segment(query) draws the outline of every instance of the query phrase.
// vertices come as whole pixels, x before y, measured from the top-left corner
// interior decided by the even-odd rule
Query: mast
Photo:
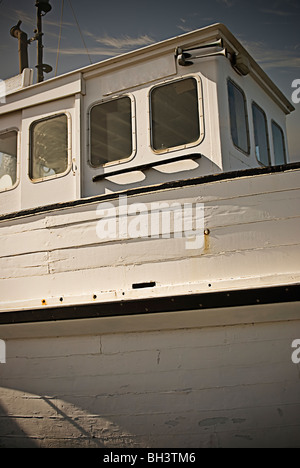
[[[35,35],[30,39],[28,40],[27,34],[20,29],[21,21],[18,22],[17,25],[11,28],[10,33],[12,36],[18,39],[19,63],[19,73],[21,74],[25,68],[28,68],[28,44],[34,41],[37,41],[37,82],[41,82],[44,81],[44,73],[48,73],[52,71],[52,66],[43,63],[43,48],[44,48],[42,39],[43,35],[42,26],[42,17],[46,15],[52,8],[48,0],[36,0],[35,6],[37,7],[37,29],[34,30]]]
[[[52,8],[50,4],[49,5],[49,0],[36,0],[37,14],[37,28],[35,38],[33,38],[37,40],[37,82],[40,82],[44,81],[44,72],[48,73],[52,71],[52,67],[49,65],[43,63],[43,47],[42,38],[43,34],[42,29],[42,17],[46,15]]]

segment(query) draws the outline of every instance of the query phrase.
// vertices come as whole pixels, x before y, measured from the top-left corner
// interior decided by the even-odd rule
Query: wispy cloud
[[[16,22],[20,19],[22,22],[21,30],[22,29],[26,31],[30,37],[31,32],[33,36],[33,31],[36,27],[35,20],[35,15],[30,15],[22,9],[13,9],[6,12],[5,16],[11,20]],[[58,31],[56,32],[50,32],[48,28],[46,35],[53,37],[58,37],[59,23],[46,17],[43,21],[43,24],[48,27],[53,27]],[[65,27],[74,27],[74,23],[65,21],[63,21],[62,26]]]
[[[253,41],[249,41],[241,40],[244,46],[259,64],[266,70],[276,69],[287,70],[298,68],[300,67],[300,57],[297,48],[298,45],[291,49],[276,49],[278,48],[271,49],[270,46],[263,42]]]
[[[177,26],[177,28],[184,32],[189,32],[193,30],[195,28],[188,26],[187,21],[186,19],[182,18],[180,18],[180,22]]]
[[[185,32],[189,32],[193,30],[194,28],[181,25],[177,25],[177,28],[182,31]]]
[[[176,27],[180,30],[184,32],[189,32],[204,26],[205,25],[212,22],[215,19],[211,17],[206,17],[200,16],[198,12],[197,12],[189,14],[185,17],[180,17],[179,22]]]
[[[29,26],[31,31],[33,31],[36,27],[34,14],[33,16],[31,16],[26,12],[25,11],[20,9],[16,9],[6,8],[1,13],[1,19],[8,19],[12,27],[14,25],[20,20],[22,21],[21,29],[24,30],[24,25],[25,27],[25,31]],[[30,34],[30,31],[27,32]]]
[[[119,38],[106,36],[102,37],[96,38],[96,42],[102,44],[106,46],[113,47],[119,49],[127,49],[133,47],[144,46],[149,45],[155,42],[151,37],[147,35],[143,35],[138,37],[131,37],[127,35]]]
[[[283,17],[287,17],[293,15],[293,13],[289,11],[286,11],[274,9],[268,9],[262,8],[264,9],[260,9],[260,12],[268,14],[270,14]]]
[[[47,18],[45,19],[44,20],[44,24],[50,26],[52,26],[58,29],[60,25],[57,21],[55,21],[51,20]],[[62,24],[63,27],[74,27],[74,23],[66,21],[63,21]]]
[[[135,37],[126,36],[116,37],[112,37],[108,36],[98,37],[92,34],[91,32],[85,31],[84,35],[89,37],[92,41],[93,45],[88,48],[90,55],[97,57],[112,57],[120,54],[125,53],[136,48],[149,45],[156,41],[147,35],[143,35]],[[61,48],[60,53],[62,55],[86,55],[86,48],[70,47],[66,48]],[[48,52],[56,53],[56,49],[48,49]],[[95,43],[100,45],[95,45]]]
[[[117,55],[116,50],[115,48],[103,48],[99,47],[97,48],[90,48],[88,49],[89,55],[95,56],[98,57],[112,57]],[[60,55],[78,56],[83,55],[87,55],[87,52],[85,48],[76,47],[70,48],[61,48],[59,54],[60,52]],[[53,48],[47,48],[47,52],[50,53],[57,53],[57,50]]]

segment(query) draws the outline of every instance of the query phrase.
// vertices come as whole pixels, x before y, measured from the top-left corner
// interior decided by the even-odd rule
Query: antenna
[[[43,63],[43,47],[42,38],[43,34],[42,29],[42,17],[46,15],[52,8],[50,4],[49,5],[49,0],[36,0],[35,6],[37,7],[37,30],[35,30],[35,35],[33,40],[37,40],[37,66],[36,66],[38,73],[37,78],[37,82],[41,82],[44,81],[44,72],[48,73],[52,71],[52,66]]]
[[[52,71],[52,66],[43,63],[43,47],[42,38],[43,34],[42,29],[42,17],[46,15],[52,8],[48,0],[36,0],[35,6],[37,7],[37,28],[34,32],[35,36],[28,40],[27,34],[20,29],[21,21],[18,22],[17,25],[11,28],[10,33],[12,36],[18,39],[19,49],[19,63],[20,75],[26,67],[28,69],[28,44],[36,40],[37,42],[37,82],[41,82],[44,81],[44,73],[48,73]]]

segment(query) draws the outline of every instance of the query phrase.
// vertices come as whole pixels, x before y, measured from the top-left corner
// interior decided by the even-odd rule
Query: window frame
[[[270,140],[269,135],[268,120],[267,115],[263,108],[257,104],[253,99],[251,105],[252,114],[253,134],[255,148],[254,149],[255,157],[258,163],[263,167],[268,167],[272,166],[271,155]],[[258,159],[256,152],[255,134],[254,119],[253,109],[254,105],[259,111],[261,111],[264,117],[265,123],[267,141],[268,161],[269,161],[268,165],[266,165]]]
[[[28,170],[28,177],[31,183],[35,184],[59,178],[64,177],[70,173],[72,166],[72,123],[71,114],[66,111],[61,112],[55,112],[57,113],[47,115],[39,119],[32,121],[29,126],[29,141],[28,162],[27,166]],[[67,166],[66,170],[62,173],[36,179],[32,179],[30,174],[31,172],[32,148],[32,127],[37,124],[41,122],[53,119],[62,116],[67,116]]]
[[[161,81],[150,88],[148,92],[149,120],[149,141],[148,145],[152,152],[157,155],[168,154],[168,153],[197,146],[203,142],[205,135],[204,121],[203,98],[202,81],[199,75],[191,74],[193,75],[185,75],[178,77],[174,79]],[[189,143],[164,149],[158,150],[153,148],[153,123],[152,114],[151,95],[153,91],[158,88],[189,79],[195,79],[197,85],[196,88],[198,97],[197,102],[198,106],[199,128],[199,137],[196,141]]]
[[[248,105],[246,95],[243,89],[230,77],[227,78],[227,83],[226,88],[228,105],[229,119],[229,131],[231,140],[234,147],[240,152],[248,157],[250,156],[251,152],[250,128],[249,121],[248,109]],[[228,89],[229,82],[239,91],[240,91],[243,97],[245,109],[246,132],[247,136],[247,142],[248,150],[246,151],[235,144],[232,133],[231,119],[230,104],[229,90]]]
[[[284,163],[278,165],[285,165],[288,164],[288,159],[285,134],[284,131],[280,125],[273,119],[271,119],[271,125],[272,139],[273,151],[274,161],[274,165],[277,165],[279,164],[276,164],[275,154],[274,137],[273,129],[273,125],[274,125],[279,129],[281,133],[283,138],[284,156]]]
[[[125,94],[118,95],[108,98],[102,99],[91,104],[88,109],[87,114],[88,148],[88,156],[87,161],[89,166],[93,169],[97,169],[115,166],[128,163],[136,157],[137,150],[136,131],[136,103],[135,98],[130,92]],[[107,162],[105,164],[97,165],[92,164],[92,150],[91,117],[91,112],[93,108],[99,105],[111,102],[123,98],[129,98],[131,102],[131,119],[132,153],[128,158]]]
[[[16,174],[16,180],[15,184],[11,187],[4,189],[0,189],[0,194],[3,193],[14,190],[19,185],[20,181],[20,169],[19,171],[20,165],[20,157],[19,159],[20,151],[20,132],[18,128],[16,127],[11,127],[2,131],[1,129],[0,134],[1,135],[12,132],[16,132],[17,142],[17,155]]]

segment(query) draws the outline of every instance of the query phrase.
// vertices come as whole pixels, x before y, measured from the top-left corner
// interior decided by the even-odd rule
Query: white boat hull
[[[1,328],[7,338],[7,364],[1,366],[0,391],[0,447],[83,447],[132,448],[137,447],[160,448],[243,447],[300,447],[300,413],[299,367],[292,362],[292,343],[300,331],[299,308],[300,302],[271,305],[263,305],[195,311],[69,321],[7,325]]]
[[[55,207],[47,212],[25,213],[1,221],[1,337],[6,343],[6,363],[0,367],[0,446],[5,447],[287,447],[300,447],[300,396],[299,365],[292,361],[292,343],[300,337],[299,250],[299,170],[278,170],[272,174],[260,173],[202,183],[191,182],[171,190],[157,188],[127,200],[148,205],[154,200],[204,203],[205,210],[204,227],[210,231],[200,252],[186,249],[185,238],[152,238],[99,240],[96,234],[98,200],[89,200],[75,206]]]

